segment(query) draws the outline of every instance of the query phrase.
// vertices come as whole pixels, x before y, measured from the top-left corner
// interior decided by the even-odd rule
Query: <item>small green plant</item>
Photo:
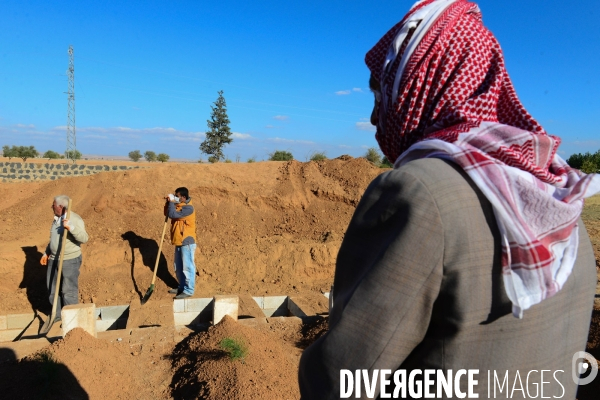
[[[247,163],[252,163],[256,162],[256,156],[254,156],[250,158],[247,161]]]
[[[229,337],[222,339],[219,345],[228,355],[232,361],[239,359],[243,361],[247,355],[248,349],[246,345],[242,340]]]
[[[219,161],[219,157],[211,155],[211,156],[208,157],[208,162],[213,163],[218,163]]]
[[[382,160],[381,155],[377,149],[373,147],[372,147],[367,150],[367,151],[364,156],[366,159],[377,166],[379,166],[380,165]]]
[[[159,155],[158,153],[157,160],[160,161],[162,163],[167,162],[170,158],[170,156],[168,154],[164,153],[160,153]]]
[[[310,160],[313,161],[318,161],[325,160],[327,159],[326,152],[324,151],[320,152],[313,152],[310,156]]]
[[[232,160],[228,158],[226,158],[225,161],[225,163],[232,163]]]
[[[290,161],[294,159],[292,153],[287,151],[276,150],[275,152],[269,154],[269,160],[272,161]]]
[[[389,161],[387,157],[384,157],[380,165],[380,168],[393,168],[393,164]]]

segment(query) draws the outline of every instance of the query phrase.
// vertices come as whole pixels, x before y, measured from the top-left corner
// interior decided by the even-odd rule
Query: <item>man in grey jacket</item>
[[[79,215],[71,211],[70,218],[66,219],[69,197],[65,195],[55,196],[52,206],[54,218],[50,231],[50,241],[40,261],[40,265],[48,265],[47,274],[47,284],[50,303],[53,303],[54,299],[59,259],[61,248],[61,239],[64,229],[68,231],[64,250],[61,282],[56,314],[56,319],[60,321],[60,313],[63,305],[78,304],[78,281],[82,259],[80,245],[86,243],[89,237],[86,231],[84,222]]]
[[[575,399],[579,380],[571,374],[575,359],[585,350],[596,285],[593,248],[580,217],[584,198],[600,191],[600,176],[572,170],[556,153],[561,139],[548,134],[521,104],[506,70],[499,43],[484,25],[478,6],[466,0],[425,0],[420,2],[367,53],[365,61],[371,72],[370,84],[375,100],[371,119],[381,151],[394,163],[394,169],[377,177],[364,194],[347,229],[337,259],[328,332],[305,350],[300,361],[299,382],[302,399],[369,398],[466,398],[550,398]]]

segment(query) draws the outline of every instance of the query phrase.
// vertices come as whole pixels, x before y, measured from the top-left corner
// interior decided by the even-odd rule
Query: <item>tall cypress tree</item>
[[[206,133],[206,137],[200,146],[200,150],[205,154],[209,155],[208,160],[211,162],[217,162],[224,158],[222,150],[223,146],[232,142],[234,140],[229,137],[233,134],[232,133],[229,127],[230,121],[227,114],[225,98],[223,96],[223,92],[222,90],[218,92],[219,96],[211,107],[211,118],[206,121],[209,129]]]

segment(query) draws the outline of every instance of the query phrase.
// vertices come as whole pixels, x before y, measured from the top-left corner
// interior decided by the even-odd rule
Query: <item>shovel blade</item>
[[[43,326],[41,328],[39,332],[40,335],[45,335],[49,332],[52,327],[54,322],[54,318],[50,315],[47,319]]]
[[[154,290],[155,286],[156,285],[152,284],[151,285],[144,296],[141,301],[141,304],[144,305],[149,299]]]

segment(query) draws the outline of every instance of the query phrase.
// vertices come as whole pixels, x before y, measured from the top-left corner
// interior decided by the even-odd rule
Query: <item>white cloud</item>
[[[202,137],[186,136],[185,136],[178,135],[167,138],[161,138],[164,140],[171,140],[183,142],[201,142]]]
[[[108,136],[103,135],[87,134],[89,135],[84,135],[84,138],[97,139],[108,139]]]
[[[592,139],[591,140],[581,141],[577,140],[573,142],[574,144],[578,146],[595,147],[600,146],[600,140],[596,140]]]
[[[350,149],[354,146],[351,146],[342,144],[337,146],[340,148],[349,149]]]
[[[355,125],[358,130],[361,130],[371,132],[376,132],[376,127],[374,126],[369,122],[363,121],[359,121],[361,122],[356,122],[356,124]]]
[[[363,93],[363,90],[360,88],[353,88],[352,91],[355,92]]]
[[[251,139],[252,138],[251,135],[247,134],[238,133],[234,132],[233,134],[232,132],[232,137],[235,139],[243,140],[247,139]]]
[[[275,129],[276,127],[272,125],[268,125],[264,127],[267,129]]]
[[[20,128],[28,128],[32,129],[36,127],[35,126],[34,124],[16,124],[15,127]]]
[[[349,90],[341,90],[343,91],[338,91],[334,93],[337,95],[347,95],[351,94],[351,91]]]
[[[296,140],[280,138],[278,137],[274,137],[276,138],[271,138],[267,139],[267,141],[279,143],[297,144],[312,145],[316,144],[316,143],[312,141]]]
[[[273,119],[283,121],[287,120],[289,117],[290,116],[281,115],[277,115],[273,117]]]

